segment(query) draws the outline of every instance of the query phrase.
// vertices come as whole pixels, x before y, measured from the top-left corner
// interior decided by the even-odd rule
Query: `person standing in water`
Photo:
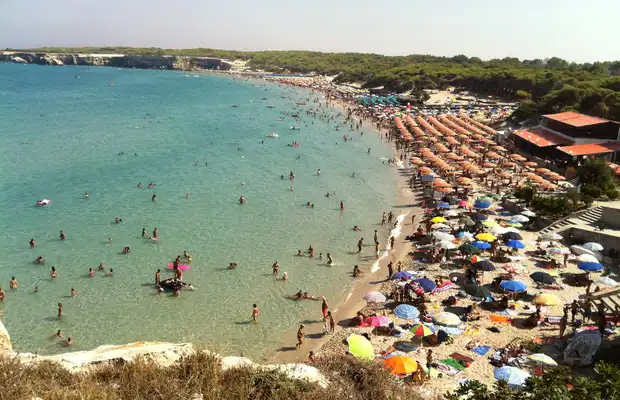
[[[374,241],[377,242],[378,242],[378,231],[376,230],[374,230]]]
[[[93,278],[95,275],[94,271],[91,266],[89,269],[89,277]]]
[[[152,197],[152,202],[155,202],[156,200],[156,194],[153,194]]]
[[[330,253],[327,253],[326,258],[327,256],[327,265],[331,266],[333,264],[333,260]]]
[[[340,201],[340,210],[343,211],[344,211],[344,206],[343,201]]]
[[[57,276],[57,272],[54,266],[52,266],[51,269],[50,275],[51,279],[55,279]]]
[[[36,246],[35,240],[32,238],[29,243],[30,248],[35,248]]]
[[[362,252],[363,240],[365,239],[361,238],[358,242],[357,245],[358,249],[357,253],[361,253]]]
[[[253,304],[252,315],[252,321],[253,323],[257,323],[257,319],[259,315],[260,312],[257,306],[257,304]]]
[[[64,241],[66,238],[66,233],[65,235],[64,231],[61,230],[59,236],[60,240]]]
[[[58,311],[57,316],[59,320],[62,317],[63,313],[63,305],[62,303],[58,303]]]
[[[160,269],[158,269],[155,276],[155,281],[156,285],[159,285],[161,281],[161,273]]]
[[[158,229],[156,228],[154,228],[153,233],[153,238],[158,238]]]
[[[141,237],[144,238],[146,234],[146,232],[145,228],[142,228]]]
[[[278,275],[279,266],[277,262],[277,261],[272,265],[273,275],[276,276]]]

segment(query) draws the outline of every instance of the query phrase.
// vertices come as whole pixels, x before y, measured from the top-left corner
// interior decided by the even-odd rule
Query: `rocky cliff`
[[[74,372],[79,372],[87,370],[103,363],[129,362],[139,357],[147,357],[163,367],[169,366],[177,362],[182,357],[198,351],[190,343],[139,342],[122,345],[104,345],[89,351],[72,352],[49,356],[41,356],[30,353],[13,352],[10,336],[0,320],[0,356],[8,356],[27,364],[45,361],[57,363],[69,371]],[[282,364],[264,365],[255,363],[246,357],[218,356],[222,370],[244,367],[248,367],[256,370],[279,371],[291,378],[305,381],[317,384],[323,387],[327,387],[328,381],[316,368],[302,364]]]
[[[219,70],[230,70],[232,66],[231,63],[221,59],[204,57],[166,56],[133,56],[118,54],[75,54],[51,53],[6,52],[0,52],[0,62],[18,63],[59,66],[66,65],[97,66],[108,66],[122,68],[177,70],[202,69]]]

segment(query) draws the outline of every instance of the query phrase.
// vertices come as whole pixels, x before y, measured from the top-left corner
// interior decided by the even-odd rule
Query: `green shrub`
[[[615,200],[619,198],[620,197],[620,193],[618,190],[614,189],[608,189],[606,192],[606,196],[611,200]]]
[[[601,197],[603,193],[603,191],[600,187],[588,184],[586,184],[581,186],[581,192],[584,196],[588,196],[596,199]]]
[[[594,202],[594,198],[592,196],[586,195],[582,195],[582,201],[588,206],[589,206]]]

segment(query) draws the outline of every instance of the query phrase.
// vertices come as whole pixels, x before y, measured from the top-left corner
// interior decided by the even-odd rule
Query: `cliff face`
[[[159,56],[130,56],[119,54],[111,54],[107,55],[99,54],[77,54],[10,52],[2,52],[0,55],[0,62],[19,63],[60,66],[65,65],[98,66],[108,66],[122,68],[177,70],[195,69],[226,70],[230,70],[232,66],[229,62],[217,58],[197,57]]]

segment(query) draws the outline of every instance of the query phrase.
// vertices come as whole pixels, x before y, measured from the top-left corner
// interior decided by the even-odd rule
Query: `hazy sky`
[[[245,50],[282,49],[365,52],[398,55],[418,53],[448,56],[462,54],[488,59],[497,57],[542,58],[556,56],[575,61],[620,60],[620,0],[439,0],[429,1],[407,0],[93,0],[0,0],[0,47],[21,48],[43,46],[125,46],[178,48],[203,47]]]

